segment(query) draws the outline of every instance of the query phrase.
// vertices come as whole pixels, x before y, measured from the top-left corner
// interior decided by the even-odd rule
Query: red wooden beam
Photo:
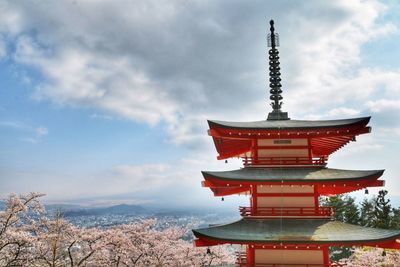
[[[233,157],[236,157],[241,155],[245,153],[250,151],[251,149],[251,147],[245,147],[247,148],[240,149],[238,150],[225,153],[219,153],[221,154],[217,156],[218,161],[219,160],[221,160]]]
[[[249,189],[251,188],[243,186],[245,187],[230,187],[232,188],[226,187],[214,187],[210,188],[213,192],[215,197],[216,196],[226,196],[235,194],[239,194],[251,190]]]
[[[376,180],[382,175],[378,175],[373,177],[361,178],[349,181],[344,180],[330,181],[253,181],[243,181],[220,179],[216,177],[209,176],[205,176],[205,180],[201,183],[205,187],[210,187],[216,196],[224,196],[234,194],[239,194],[249,190],[251,186],[255,187],[258,185],[269,186],[286,185],[299,185],[312,186],[315,188],[315,192],[319,195],[333,195],[360,190],[367,187],[379,187],[384,186],[384,180]],[[259,193],[260,196],[302,196],[313,195],[313,193]]]
[[[311,138],[311,142],[313,143],[322,144],[335,144],[340,143],[348,139],[341,140],[335,139],[333,138],[335,137],[330,137],[328,138]]]
[[[369,127],[360,128],[358,125],[358,128],[350,129],[331,129],[324,134],[324,130],[322,129],[311,133],[303,130],[298,132],[299,134],[285,130],[278,131],[268,130],[248,130],[217,128],[210,129],[210,135],[213,136],[216,148],[220,155],[218,157],[220,160],[239,156],[257,147],[256,139],[297,138],[306,138],[310,140],[313,154],[318,155],[329,155],[346,144],[355,136],[359,134],[369,132]],[[308,148],[308,146],[263,146],[259,148],[272,149],[286,149]]]
[[[293,197],[310,196],[314,196],[314,193],[257,193],[257,197],[273,197],[278,196],[289,197]]]
[[[288,145],[284,146],[280,145],[274,145],[270,146],[259,146],[256,148],[261,149],[308,149],[309,146],[307,145],[303,146],[297,145],[298,146],[292,145]]]
[[[348,186],[361,187],[365,187],[384,186],[384,180],[376,180],[382,175],[380,174],[375,176],[369,177],[361,177],[356,179],[348,180],[342,179],[334,181],[322,181],[324,180],[314,181],[310,180],[306,181],[279,180],[262,181],[242,180],[237,180],[233,179],[231,180],[205,175],[205,180],[201,183],[206,187],[229,187],[248,186],[252,185],[255,186],[259,185],[266,186],[271,186],[284,185],[288,186],[293,185],[316,186],[333,187],[343,187]]]
[[[371,129],[370,127],[359,126],[346,128],[325,128],[309,130],[278,130],[236,129],[230,129],[214,127],[210,129],[210,135],[214,137],[221,137],[233,139],[236,138],[244,139],[242,138],[272,138],[282,138],[286,137],[291,138],[301,138],[316,137],[320,138],[325,137],[339,137],[348,136],[353,137],[353,136],[362,134],[369,133]]]

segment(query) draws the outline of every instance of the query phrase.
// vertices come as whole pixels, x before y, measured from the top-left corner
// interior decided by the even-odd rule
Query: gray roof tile
[[[208,121],[210,127],[214,126],[218,126],[226,128],[249,129],[269,129],[273,130],[282,129],[304,129],[325,128],[329,128],[344,127],[355,124],[362,123],[366,125],[369,121],[371,117],[363,117],[359,118],[348,119],[334,120],[317,120],[313,121],[309,120],[269,120],[249,122],[232,122],[213,120]]]
[[[368,242],[376,242],[393,239],[400,237],[400,230],[389,230],[365,227],[334,221],[322,219],[262,219],[243,219],[232,223],[205,228],[192,230],[196,237],[204,237],[216,240],[221,240],[234,242],[251,242],[274,243],[278,242],[287,243],[305,243],[309,244],[318,243],[337,243]]]
[[[354,180],[379,176],[383,174],[384,170],[348,170],[325,168],[297,168],[291,167],[293,168],[246,168],[229,171],[202,171],[204,177],[211,176],[223,180],[252,181],[278,181],[282,180],[301,181],[326,181],[349,180]]]

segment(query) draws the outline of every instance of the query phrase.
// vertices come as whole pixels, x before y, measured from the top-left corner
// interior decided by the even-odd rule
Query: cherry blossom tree
[[[7,198],[4,210],[0,212],[0,266],[41,267],[45,266],[54,267],[125,267],[148,266],[165,267],[174,266],[178,267],[212,265],[231,264],[235,261],[234,253],[226,246],[216,246],[207,252],[207,248],[197,248],[190,242],[183,239],[189,229],[174,227],[170,227],[163,230],[158,229],[156,220],[144,220],[130,224],[126,224],[105,229],[97,228],[81,228],[73,225],[59,215],[47,217],[44,209],[40,202],[40,198],[44,194],[34,193],[24,195],[11,195]],[[349,258],[340,261],[350,267],[389,266],[400,267],[400,252],[393,250],[387,250],[371,248],[357,248]]]
[[[349,267],[378,267],[376,266],[385,267],[400,267],[400,252],[395,250],[385,250],[377,248],[360,248],[355,250],[354,254],[348,259],[347,263]]]
[[[109,229],[107,235],[110,239],[106,243],[101,254],[101,260],[107,266],[201,266],[212,263],[221,264],[234,262],[233,254],[224,247],[219,248],[212,253],[207,253],[206,248],[194,248],[192,244],[182,239],[188,230],[176,227],[171,227],[161,231],[155,229],[156,224],[156,220],[147,220],[140,223],[125,225]]]
[[[39,199],[43,194],[33,193],[27,195],[12,195],[7,199],[5,210],[0,212],[0,266],[36,266],[63,267],[68,266],[73,267],[82,266],[89,267],[94,266],[98,267],[145,266],[155,266],[159,267],[174,266],[200,266],[212,264],[226,264],[234,262],[233,253],[225,246],[213,248],[212,252],[207,252],[206,248],[195,248],[192,243],[183,239],[189,229],[173,227],[162,230],[157,229],[157,220],[144,220],[139,222],[112,227],[107,229],[95,228],[80,228],[71,224],[60,216],[47,217]]]
[[[41,219],[38,223],[31,228],[31,232],[35,238],[33,246],[32,253],[34,256],[30,263],[33,266],[47,266],[51,267],[66,266],[87,266],[93,263],[95,254],[99,254],[105,238],[104,232],[95,228],[87,229],[79,228],[71,224],[57,215],[56,218],[51,220],[46,218]]]
[[[35,223],[35,217],[43,215],[44,209],[39,200],[39,198],[44,194],[33,193],[20,196],[13,194],[8,197],[4,211],[0,211],[0,266],[15,266],[24,265],[28,263],[32,255],[31,252],[35,237],[33,237],[29,231],[29,225]]]

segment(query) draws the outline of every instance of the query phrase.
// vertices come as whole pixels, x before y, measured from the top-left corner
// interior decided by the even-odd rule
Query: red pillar
[[[314,190],[314,198],[315,210],[316,212],[319,208],[320,207],[319,202],[319,195],[317,190],[317,186],[315,185],[313,186]]]
[[[246,266],[249,267],[253,267],[255,263],[255,251],[254,246],[252,249],[251,245],[248,245],[247,248],[247,253],[246,258],[247,256],[247,262]]]
[[[329,247],[328,246],[324,246],[323,249],[323,250],[324,266],[327,267],[331,266],[330,265]]]
[[[250,187],[251,197],[251,215],[253,215],[253,216],[257,214],[257,185],[253,185]]]

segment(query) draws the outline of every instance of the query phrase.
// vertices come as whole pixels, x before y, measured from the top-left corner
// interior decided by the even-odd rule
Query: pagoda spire
[[[269,51],[269,79],[270,85],[269,83],[270,89],[270,100],[272,100],[271,104],[273,111],[268,114],[268,120],[289,120],[287,112],[282,112],[281,109],[282,104],[281,100],[284,98],[281,95],[282,91],[281,86],[282,88],[280,74],[279,52],[276,47],[279,46],[279,35],[275,32],[274,25],[274,21],[270,19],[270,29],[271,33],[268,34],[268,46],[272,48]]]

